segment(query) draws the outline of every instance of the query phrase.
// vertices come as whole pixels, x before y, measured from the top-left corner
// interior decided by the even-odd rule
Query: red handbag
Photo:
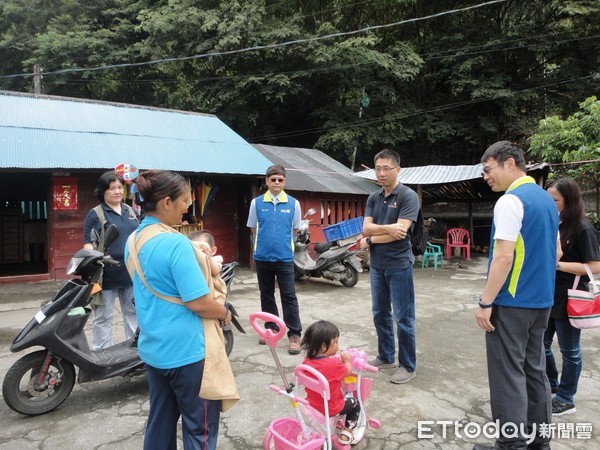
[[[590,291],[585,291],[576,289],[580,280],[579,274],[575,278],[573,288],[568,290],[567,311],[570,323],[573,327],[581,329],[596,328],[600,327],[600,282],[596,281],[588,265],[583,263],[583,265],[590,279]]]

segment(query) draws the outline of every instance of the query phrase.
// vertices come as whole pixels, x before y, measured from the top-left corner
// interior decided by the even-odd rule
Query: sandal
[[[352,444],[354,439],[353,435],[350,431],[346,430],[342,430],[339,437],[338,438],[338,442],[343,445],[350,445]],[[346,439],[342,439],[343,436]]]

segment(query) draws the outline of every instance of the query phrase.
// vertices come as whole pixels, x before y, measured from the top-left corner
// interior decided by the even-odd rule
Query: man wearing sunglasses
[[[493,419],[502,430],[493,446],[476,444],[473,450],[506,449],[524,449],[549,450],[550,433],[544,433],[544,429],[551,421],[551,400],[550,387],[546,374],[546,364],[543,339],[553,301],[555,268],[560,256],[558,229],[558,214],[552,198],[527,175],[524,154],[518,147],[507,141],[500,141],[489,147],[481,158],[484,179],[494,192],[505,192],[494,207],[487,281],[476,310],[476,322],[485,333],[491,411]]]
[[[269,191],[251,201],[247,226],[252,229],[253,237],[254,257],[261,300],[261,311],[279,316],[275,295],[275,278],[278,282],[283,313],[283,319],[288,329],[289,346],[288,351],[291,355],[300,353],[300,339],[302,327],[300,319],[298,302],[295,290],[294,279],[294,235],[300,224],[301,212],[299,202],[284,191],[286,175],[285,167],[279,165],[273,165],[266,170],[266,184]],[[276,324],[268,322],[264,327],[273,329],[277,328]],[[258,342],[264,345],[262,338]]]

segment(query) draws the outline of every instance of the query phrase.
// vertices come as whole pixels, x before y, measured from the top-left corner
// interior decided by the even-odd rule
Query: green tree
[[[577,180],[582,189],[594,189],[596,196],[596,214],[600,214],[600,101],[593,95],[580,104],[580,110],[563,120],[556,116],[552,116],[539,121],[539,131],[531,137],[530,154],[544,158],[547,162],[568,163],[566,174]]]

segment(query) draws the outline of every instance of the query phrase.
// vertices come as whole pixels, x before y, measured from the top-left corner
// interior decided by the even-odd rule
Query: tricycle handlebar
[[[277,343],[283,336],[287,332],[287,328],[284,322],[278,316],[263,312],[256,312],[251,314],[249,319],[252,326],[257,333],[265,342],[269,347],[274,348],[276,347]],[[278,327],[277,331],[265,327],[266,323],[270,322],[273,323]],[[258,322],[263,321],[262,325]]]

